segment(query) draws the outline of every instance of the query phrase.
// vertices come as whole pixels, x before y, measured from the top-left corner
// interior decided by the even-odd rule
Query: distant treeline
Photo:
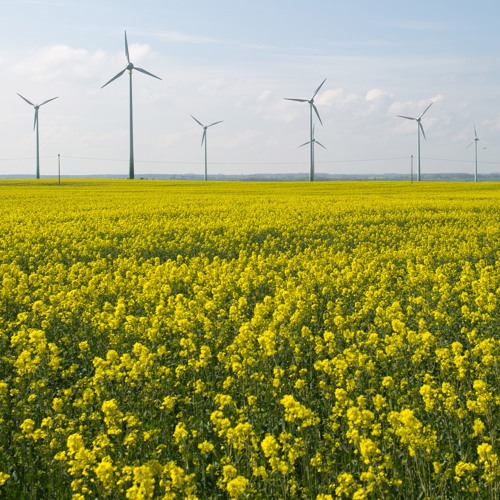
[[[227,175],[223,174],[209,175],[207,180],[218,181],[267,182],[309,181],[308,173],[271,173],[267,174],[259,173],[257,174],[237,174]],[[315,173],[315,181],[349,181],[358,180],[362,181],[377,180],[411,181],[410,175],[389,173],[385,174],[339,174]],[[422,181],[428,181],[469,182],[473,182],[475,176],[465,173],[434,173],[430,174],[421,174]],[[193,174],[156,174],[150,173],[136,175],[136,179],[141,180],[204,180],[203,175]],[[102,178],[117,179],[126,178],[126,175],[112,174],[104,174],[100,175],[64,175],[63,178]],[[500,173],[478,174],[478,182],[495,182],[500,181]],[[0,179],[27,179],[34,178],[34,175],[18,174],[11,174],[9,175],[0,175]],[[57,176],[42,176],[42,178],[49,179]],[[416,182],[416,175],[412,180]]]

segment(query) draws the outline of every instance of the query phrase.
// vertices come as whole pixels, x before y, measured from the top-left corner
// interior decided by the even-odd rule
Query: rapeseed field
[[[141,181],[67,181],[60,185],[29,181],[0,183],[0,280],[0,496],[7,498],[137,499],[226,498],[270,499],[500,498],[500,188],[499,184],[382,183],[216,183]]]

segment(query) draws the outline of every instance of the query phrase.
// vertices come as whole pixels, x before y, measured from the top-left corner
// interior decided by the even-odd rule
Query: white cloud
[[[369,90],[366,94],[363,102],[360,102],[359,116],[366,117],[369,115],[380,114],[387,114],[388,110],[389,110],[394,98],[392,93],[379,88],[375,88]]]
[[[238,100],[235,105],[235,109],[243,114],[269,122],[280,123],[289,123],[302,115],[305,109],[304,103],[299,103],[286,100],[272,91],[268,89],[260,92],[244,95],[240,95]]]
[[[96,77],[105,65],[106,57],[104,51],[96,51],[92,53],[83,49],[76,49],[66,45],[55,45],[13,55],[16,61],[13,65],[12,72],[16,75],[32,79],[35,81],[52,81],[64,79],[87,78]]]
[[[342,88],[333,89],[327,90],[319,94],[315,100],[315,104],[328,107],[342,108],[355,103],[359,102],[360,98],[356,93],[351,92],[347,92]]]
[[[221,91],[225,89],[228,85],[227,79],[219,78],[211,78],[206,80],[201,84],[200,89],[201,92],[206,92]]]
[[[442,101],[444,100],[444,96],[440,94],[437,95],[431,98],[431,100],[433,103]]]
[[[135,43],[129,45],[129,52],[130,58],[134,63],[143,60],[147,59],[150,55],[152,51],[151,52],[151,47],[147,44],[141,44]],[[125,56],[123,53],[123,59],[125,63]]]
[[[377,88],[375,88],[368,91],[365,96],[365,101],[370,102],[386,101],[392,98],[393,97],[391,93],[385,91]]]
[[[487,133],[485,134],[491,133],[491,131],[500,131],[500,114],[495,117],[496,118],[491,119],[487,119],[480,122],[481,134]],[[478,136],[480,133],[478,128],[478,130]]]
[[[396,101],[391,105],[389,109],[389,113],[396,115],[402,114],[408,116],[413,116],[418,117],[426,108],[429,104],[434,103],[440,102],[444,100],[444,96],[440,94],[433,97],[425,99],[421,99],[417,101]]]
[[[257,99],[259,102],[263,102],[268,101],[270,96],[272,95],[272,91],[270,90],[264,90],[260,92],[257,98]]]

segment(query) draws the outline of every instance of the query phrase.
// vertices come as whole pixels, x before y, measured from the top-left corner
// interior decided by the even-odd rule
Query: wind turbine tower
[[[421,166],[420,143],[420,131],[425,139],[426,139],[425,133],[422,125],[421,120],[423,116],[432,105],[433,103],[432,101],[423,112],[417,118],[408,116],[398,115],[397,116],[405,119],[412,120],[416,121],[417,125],[418,143],[418,164],[417,177],[417,181],[421,181]]]
[[[311,98],[307,99],[295,98],[285,98],[286,100],[290,100],[300,102],[305,102],[309,103],[310,107],[310,142],[309,140],[310,148],[310,171],[309,180],[312,181],[314,180],[314,145],[313,116],[313,109],[320,123],[322,123],[318,110],[314,103],[314,99],[325,82],[326,77],[319,86],[314,93]]]
[[[302,147],[312,142],[313,146],[312,164],[311,169],[312,174],[312,178],[314,178],[315,170],[315,145],[317,144],[325,149],[326,149],[326,147],[316,140],[314,134],[314,125],[313,127],[313,135],[312,140],[300,145],[299,147]]]
[[[477,153],[478,143],[480,140],[477,135],[476,127],[474,124],[474,130],[475,136],[474,140],[466,147],[469,148],[473,143],[475,146],[475,167],[474,182],[477,182],[477,174],[478,170]],[[482,147],[481,145],[482,149],[486,149],[483,145]]]
[[[38,116],[40,107],[49,102],[58,98],[56,97],[49,99],[45,101],[40,104],[36,105],[18,93],[18,94],[25,102],[34,107],[35,112],[34,119],[34,129],[36,132],[36,179],[40,179],[40,170],[39,149],[39,123]]]
[[[191,116],[199,125],[203,127],[203,133],[202,137],[201,146],[205,145],[205,165],[204,176],[204,180],[207,181],[207,130],[208,128],[217,124],[222,123],[222,121],[220,121],[214,122],[208,125],[204,125],[197,119],[192,115]]]
[[[129,179],[134,179],[135,174],[134,159],[133,132],[133,117],[132,84],[132,72],[134,69],[140,72],[160,80],[161,78],[143,69],[136,66],[130,61],[126,30],[125,32],[125,53],[128,63],[126,67],[101,87],[101,89],[124,74],[126,70],[129,70],[129,98],[130,120],[130,145],[129,168]]]

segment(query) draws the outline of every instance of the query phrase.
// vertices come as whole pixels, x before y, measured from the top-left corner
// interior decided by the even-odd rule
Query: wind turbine
[[[21,98],[30,105],[34,107],[35,111],[34,120],[34,129],[36,132],[36,178],[39,179],[40,177],[39,149],[39,129],[38,112],[40,107],[49,102],[58,98],[56,97],[49,99],[45,101],[40,104],[36,105],[18,93]]]
[[[428,109],[432,106],[433,102],[431,102],[423,112],[422,112],[418,118],[405,116],[401,115],[396,115],[399,117],[410,120],[413,120],[417,122],[418,140],[418,164],[417,181],[421,181],[421,167],[420,144],[420,131],[425,139],[426,139],[425,133],[423,127],[421,123],[421,119]]]
[[[473,143],[475,146],[475,169],[474,182],[477,182],[477,151],[478,143],[480,140],[477,135],[476,127],[474,124],[474,130],[475,136],[474,140],[466,147],[469,148]],[[486,149],[486,147],[482,146],[481,145],[482,149]]]
[[[153,74],[143,69],[136,66],[130,61],[128,45],[126,31],[125,32],[125,53],[128,63],[126,67],[101,87],[103,88],[124,74],[126,70],[129,70],[129,95],[130,117],[130,148],[129,171],[129,179],[134,179],[134,160],[133,137],[133,117],[132,94],[132,72],[134,69],[140,72],[158,79],[160,80],[162,79]]]
[[[313,128],[313,135],[312,140],[300,145],[299,147],[302,147],[308,144],[312,143],[313,145],[312,165],[311,170],[313,178],[314,178],[314,172],[315,174],[314,165],[314,148],[315,144],[317,144],[325,149],[326,149],[326,147],[316,140],[314,134],[314,125]]]
[[[322,122],[317,108],[314,103],[314,99],[317,94],[327,79],[325,78],[319,86],[314,93],[311,98],[307,99],[291,98],[285,98],[286,100],[290,100],[300,102],[305,102],[309,103],[310,107],[310,164],[310,173],[309,180],[312,181],[314,180],[314,147],[313,134],[314,136],[313,127],[313,109],[319,121],[322,125]]]
[[[222,123],[222,121],[220,121],[214,122],[208,125],[203,124],[197,119],[192,115],[191,116],[199,125],[203,127],[203,133],[202,137],[201,146],[205,145],[205,163],[204,180],[207,181],[207,130],[208,128],[217,124]]]

